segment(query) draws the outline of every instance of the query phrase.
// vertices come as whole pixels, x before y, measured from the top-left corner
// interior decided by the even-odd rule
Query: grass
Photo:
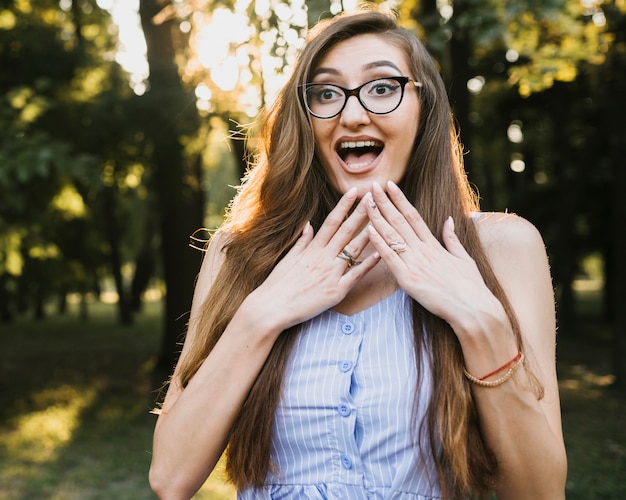
[[[578,309],[586,312],[577,325],[578,331],[577,336],[568,336],[566,332],[560,332],[558,347],[558,369],[564,433],[569,465],[566,493],[568,500],[620,500],[626,498],[626,391],[613,385],[614,379],[611,370],[612,347],[609,328],[600,321],[597,304],[597,295],[594,291],[578,292]]]
[[[147,481],[153,427],[156,417],[148,413],[155,403],[155,390],[161,382],[152,377],[159,341],[159,306],[150,303],[146,312],[132,328],[117,326],[113,305],[94,304],[88,322],[79,321],[77,313],[61,317],[50,317],[42,322],[21,319],[12,325],[2,325],[0,332],[0,395],[3,402],[0,406],[0,498],[21,499],[100,499],[137,500],[154,498]],[[196,497],[200,499],[232,499],[236,495],[215,473]]]
[[[63,317],[51,316],[42,322],[25,319],[0,327],[0,498],[18,499],[97,499],[137,500],[154,498],[147,483],[152,433],[155,417],[149,413],[155,402],[155,389],[161,383],[152,374],[159,343],[159,305],[152,303],[133,327],[121,327],[116,324],[113,305],[94,304],[88,322],[81,321],[76,310]],[[569,460],[567,500],[626,499],[626,396],[612,386],[609,361],[611,352],[607,329],[590,317],[581,323],[580,332],[576,338],[560,332],[558,350],[564,431]],[[196,499],[234,499],[234,493],[217,472],[210,477]]]

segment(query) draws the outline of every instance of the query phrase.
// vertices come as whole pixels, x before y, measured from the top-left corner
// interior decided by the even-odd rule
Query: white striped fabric
[[[416,380],[416,372],[409,298],[404,291],[399,290],[374,305],[352,316],[343,315],[330,310],[305,323],[296,341],[284,380],[283,397],[276,414],[272,458],[279,471],[276,475],[268,475],[265,488],[240,491],[237,497],[242,500],[261,499],[403,499],[422,500],[440,497],[436,471],[428,443],[413,446],[410,433]],[[419,392],[418,419],[422,421],[430,389],[430,377],[428,371],[424,376],[425,382]]]

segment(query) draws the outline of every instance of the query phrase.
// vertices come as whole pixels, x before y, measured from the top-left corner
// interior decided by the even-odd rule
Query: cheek
[[[321,129],[316,133],[314,133],[315,143],[315,149],[316,155],[322,164],[322,165],[326,171],[332,168],[331,166],[334,162],[334,155],[335,153],[331,143],[330,136],[326,134]]]
[[[417,131],[417,125],[410,124],[403,129],[398,131],[397,137],[399,139],[395,145],[395,151],[392,161],[394,165],[392,167],[395,173],[396,178],[395,182],[399,181],[405,174],[414,148]]]
[[[319,150],[326,150],[328,147],[331,129],[328,124],[323,121],[314,118],[312,129],[315,142],[316,146]]]
[[[414,146],[417,135],[418,128],[416,123],[412,123],[408,124],[403,128],[398,130],[397,137],[401,138],[400,139],[399,144],[401,150],[400,154],[404,157],[409,157]]]

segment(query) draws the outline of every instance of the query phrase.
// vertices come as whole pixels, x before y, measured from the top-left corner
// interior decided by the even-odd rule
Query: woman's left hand
[[[429,311],[447,321],[458,334],[474,325],[477,312],[493,308],[494,302],[501,306],[486,286],[478,268],[457,237],[454,231],[454,222],[451,217],[443,224],[443,246],[435,237],[416,209],[397,186],[389,181],[386,194],[376,182],[367,204],[370,221],[369,232],[370,240],[401,287],[413,298]]]

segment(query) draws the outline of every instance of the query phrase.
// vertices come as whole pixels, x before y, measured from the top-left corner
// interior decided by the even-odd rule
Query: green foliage
[[[145,213],[146,194],[141,185],[143,152],[136,144],[138,129],[134,113],[130,117],[125,114],[137,106],[128,86],[127,79],[112,58],[116,40],[111,34],[109,15],[93,1],[61,2],[40,0],[33,2],[16,1],[7,3],[0,11],[0,124],[0,192],[0,267],[3,317],[7,317],[10,304],[14,310],[35,305],[46,295],[74,290],[86,291],[96,286],[96,276],[106,267],[111,248],[104,229],[111,207],[105,203],[107,189],[112,189],[120,193],[114,217]],[[139,216],[124,226],[130,230],[121,241],[129,252],[137,249],[137,226],[143,223]],[[115,181],[111,183],[111,164],[114,172]]]
[[[602,64],[612,41],[612,35],[608,32],[603,10],[611,7],[611,2],[581,2],[577,0],[537,0],[530,2],[503,2],[499,0],[459,0],[437,3],[439,7],[433,8],[434,2],[415,0],[401,2],[400,12],[404,24],[425,35],[431,49],[439,58],[445,69],[450,40],[455,37],[463,40],[470,46],[472,62],[480,62],[498,53],[507,71],[509,78],[507,83],[516,87],[521,95],[525,96],[548,89],[557,81],[574,81],[583,63]]]
[[[601,64],[604,60],[612,37],[606,32],[606,24],[598,14],[602,13],[599,6],[585,7],[582,2],[571,0],[545,0],[531,10],[522,10],[519,3],[511,2],[506,4],[503,19],[506,30],[505,40],[509,50],[513,50],[520,58],[520,64],[513,64],[509,72],[511,83],[516,84],[522,97],[551,87],[555,81],[572,81],[576,78],[581,63]]]
[[[266,2],[235,3],[203,0],[187,0],[186,4],[194,12],[192,28],[189,36],[190,50],[184,54],[185,77],[186,81],[209,90],[210,102],[201,111],[204,116],[219,116],[227,122],[231,120],[239,124],[247,124],[268,101],[273,99],[277,89],[276,83],[281,79],[285,70],[293,61],[296,51],[300,46],[307,27],[307,14],[302,4],[273,0]],[[329,10],[329,2],[319,2],[319,8]]]
[[[315,25],[319,20],[329,17],[331,14],[331,8],[332,2],[329,0],[307,0],[306,2],[307,10],[308,27]]]

